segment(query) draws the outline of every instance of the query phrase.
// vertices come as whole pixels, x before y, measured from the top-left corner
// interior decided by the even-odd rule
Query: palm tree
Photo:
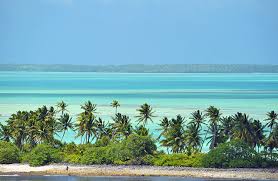
[[[200,133],[200,129],[198,128],[198,124],[196,123],[194,124],[190,124],[188,125],[186,130],[185,133],[185,139],[188,147],[189,147],[196,151],[199,151],[199,149],[201,145],[202,141]]]
[[[192,124],[196,125],[196,129],[199,130],[199,128],[200,128],[203,123],[204,125],[205,114],[204,116],[200,110],[198,110],[192,113],[191,114],[190,120],[192,120],[188,123],[191,124]]]
[[[253,129],[252,123],[253,121],[248,115],[241,113],[238,112],[237,114],[233,116],[234,128],[233,126],[232,134],[232,138],[238,138],[242,140],[246,143],[250,145],[251,146],[256,146],[254,145],[255,139],[255,133]]]
[[[12,138],[17,146],[21,149],[26,139],[27,132],[26,131],[26,125],[28,118],[29,115],[28,112],[24,111],[19,111],[15,114],[12,114],[10,118],[8,119],[7,124],[10,129],[11,138]]]
[[[9,142],[11,137],[9,126],[5,125],[4,125],[0,123],[0,140],[6,141]]]
[[[83,111],[85,112],[80,113],[77,118],[77,123],[75,126],[75,127],[78,132],[77,137],[81,136],[81,143],[82,141],[83,136],[85,136],[85,142],[88,143],[92,141],[97,135],[97,130],[95,126],[95,124],[96,118],[94,114],[96,113],[96,104],[93,104],[89,101],[88,101],[83,104],[85,105],[81,105],[81,109],[85,110]]]
[[[157,130],[161,132],[158,138],[159,140],[163,135],[164,137],[167,133],[170,126],[170,120],[166,117],[165,117],[160,121],[159,126],[161,128],[157,129]]]
[[[151,106],[146,103],[142,105],[141,105],[139,109],[136,110],[139,112],[139,115],[135,116],[138,118],[138,122],[143,124],[144,127],[147,123],[149,119],[152,123],[152,118],[156,116],[152,115],[154,114],[154,111],[153,111]]]
[[[254,145],[257,146],[258,150],[259,153],[260,147],[263,143],[263,142],[265,139],[264,131],[264,127],[260,121],[258,120],[254,120],[252,124],[252,128],[254,131],[254,135],[255,137],[254,141]]]
[[[227,141],[231,139],[232,135],[232,130],[234,125],[233,122],[233,118],[231,116],[228,116],[220,118],[221,126],[220,124],[220,129],[225,138],[223,138]]]
[[[118,113],[111,119],[113,119],[112,128],[114,131],[113,135],[119,134],[124,136],[126,139],[132,132],[132,128],[131,121],[129,117],[125,115],[120,114],[122,113]]]
[[[140,127],[136,127],[136,129],[134,131],[135,133],[141,136],[148,136],[149,134],[149,130],[142,125],[138,126]]]
[[[117,100],[113,100],[111,104],[112,107],[115,108],[115,114],[117,114],[117,108],[121,106],[120,105],[118,101]]]
[[[67,112],[67,109],[66,109],[68,105],[69,104],[67,104],[63,101],[59,102],[58,102],[56,106],[57,106],[58,110],[59,113],[60,111],[63,115],[66,110]]]
[[[93,116],[91,117],[87,115],[91,113],[84,114],[86,113],[84,112],[80,114],[79,114],[77,118],[77,124],[75,125],[76,129],[78,132],[77,137],[81,136],[81,143],[82,141],[82,137],[85,136],[85,143],[90,143],[96,136],[96,130],[94,122],[95,122],[95,117]]]
[[[91,101],[88,101],[83,104],[85,105],[81,105],[81,109],[83,109],[85,114],[91,116],[96,113],[97,108],[96,107],[97,105],[96,104],[92,104]]]
[[[277,150],[278,146],[278,126],[276,123],[275,126],[274,126],[272,131],[269,135],[265,142],[266,149],[267,148],[268,148],[270,153],[271,159],[272,161],[273,155],[273,151],[276,147]]]
[[[267,114],[267,119],[265,120],[269,121],[267,124],[269,128],[270,126],[271,131],[272,129],[277,123],[276,121],[278,120],[278,114],[273,111],[269,112]]]
[[[103,137],[108,135],[109,133],[108,134],[110,127],[109,129],[109,124],[105,122],[105,121],[100,118],[98,118],[98,120],[97,118],[95,122],[94,125],[95,123],[96,133],[96,141],[97,141]]]
[[[62,114],[58,120],[59,131],[63,131],[63,134],[61,140],[62,141],[66,131],[70,130],[68,129],[73,129],[73,127],[72,118],[68,115],[70,114],[64,113],[66,114]]]
[[[210,107],[206,109],[206,116],[210,117],[209,118],[211,130],[210,128],[207,132],[208,133],[209,131],[213,131],[209,133],[213,134],[212,135],[211,143],[210,145],[210,149],[212,149],[218,145],[217,134],[218,129],[219,131],[218,127],[218,123],[220,119],[221,113],[220,114],[220,109],[215,108],[214,106],[210,106]]]
[[[184,123],[184,119],[181,115],[177,115],[176,119],[172,119],[170,124],[170,128],[167,134],[166,138],[168,141],[168,145],[170,145],[173,153],[179,153],[184,151],[186,144],[184,136],[184,129],[183,125]]]

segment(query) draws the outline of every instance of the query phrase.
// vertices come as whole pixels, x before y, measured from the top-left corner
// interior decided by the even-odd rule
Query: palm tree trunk
[[[61,143],[65,134],[65,129],[64,131],[61,139]]]

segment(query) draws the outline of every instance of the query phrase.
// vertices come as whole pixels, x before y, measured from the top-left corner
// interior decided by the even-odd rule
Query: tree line
[[[96,142],[105,138],[109,140],[117,139],[122,141],[132,134],[136,134],[140,136],[151,136],[150,132],[147,126],[152,121],[155,116],[153,108],[147,103],[140,106],[137,110],[136,120],[139,124],[134,127],[130,117],[118,112],[119,102],[115,100],[110,104],[115,110],[115,114],[110,121],[105,121],[101,118],[97,116],[97,105],[89,101],[85,102],[81,107],[82,112],[78,114],[75,123],[67,110],[68,105],[63,101],[57,103],[56,108],[43,106],[33,111],[18,111],[10,116],[6,122],[0,124],[0,139],[8,142],[12,142],[21,150],[24,144],[28,144],[32,148],[39,144],[44,143],[53,145],[62,143],[66,132],[72,130],[76,133],[75,137],[80,140],[80,142],[84,144]],[[221,110],[211,105],[203,112],[199,110],[194,111],[187,121],[183,116],[178,115],[174,118],[163,117],[158,124],[159,128],[156,130],[160,132],[158,137],[154,138],[159,144],[167,150],[167,153],[197,153],[202,151],[207,142],[211,150],[217,147],[219,144],[228,142],[235,139],[240,139],[258,152],[262,151],[269,152],[272,158],[273,152],[277,151],[278,145],[278,123],[277,125],[278,115],[274,110],[267,113],[264,122],[251,118],[247,114],[239,112],[230,116],[222,116]]]

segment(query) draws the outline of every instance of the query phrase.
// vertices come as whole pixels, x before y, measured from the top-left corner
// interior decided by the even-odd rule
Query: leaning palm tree
[[[276,122],[278,119],[278,114],[273,111],[269,112],[267,114],[267,119],[265,120],[269,121],[267,124],[268,128],[269,126],[272,132],[272,128],[278,123]]]
[[[60,111],[63,115],[66,110],[67,112],[67,109],[66,109],[68,105],[69,104],[67,104],[63,101],[59,102],[58,102],[56,106],[57,106],[58,110],[59,113]]]
[[[120,105],[118,101],[117,100],[113,100],[111,104],[112,107],[115,108],[115,114],[117,114],[117,108],[121,106]]]
[[[152,122],[152,118],[156,116],[152,115],[154,114],[154,112],[151,106],[146,103],[142,105],[141,105],[139,109],[136,110],[139,112],[139,115],[135,116],[138,118],[138,123],[142,123],[144,127],[145,127],[145,126],[149,120]]]
[[[215,108],[214,106],[210,106],[210,107],[206,109],[206,116],[210,117],[209,118],[210,124],[211,129],[207,130],[207,133],[209,133],[209,131],[212,135],[211,143],[210,145],[210,149],[212,149],[218,145],[217,135],[217,131],[220,130],[216,127],[218,127],[218,123],[220,119],[221,113],[220,114],[220,109]],[[211,130],[213,132],[210,132]]]
[[[63,131],[63,134],[61,140],[62,141],[66,131],[70,130],[68,129],[73,129],[73,127],[72,118],[68,115],[70,114],[64,113],[66,114],[62,114],[60,118],[58,118],[58,123],[59,131]]]
[[[160,119],[159,128],[157,130],[161,132],[159,136],[158,135],[158,139],[159,139],[163,136],[167,135],[168,130],[170,126],[170,120],[166,117],[164,117],[161,121]]]

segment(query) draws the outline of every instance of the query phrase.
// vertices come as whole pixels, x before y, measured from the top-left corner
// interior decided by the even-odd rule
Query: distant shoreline
[[[60,175],[83,176],[174,176],[185,177],[208,178],[237,179],[257,179],[278,180],[278,168],[268,169],[243,169],[239,168],[235,169],[226,169],[204,168],[173,167],[144,166],[138,166],[132,165],[128,166],[104,165],[88,165],[90,166],[82,165],[68,165],[69,170],[66,170],[67,165],[57,164],[43,166],[37,167],[31,167],[26,164],[0,164],[0,176],[3,175]]]
[[[118,65],[86,65],[56,64],[0,64],[0,71],[14,71],[25,72],[23,71],[32,72],[89,72],[112,73],[278,73],[278,65],[240,64],[164,64],[150,65],[140,64]]]

